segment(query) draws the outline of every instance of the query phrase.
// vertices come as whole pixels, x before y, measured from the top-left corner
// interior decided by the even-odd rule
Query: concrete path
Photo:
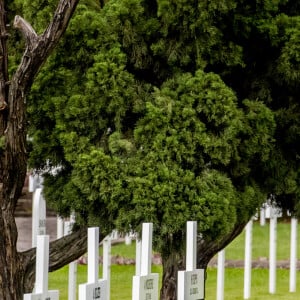
[[[29,249],[32,248],[32,219],[29,217],[16,217],[16,222],[18,230],[18,236],[17,247],[18,251],[24,251]],[[50,241],[54,240],[56,239],[57,229],[57,219],[58,218],[50,216],[52,217],[47,217],[46,222],[46,234],[50,236]]]

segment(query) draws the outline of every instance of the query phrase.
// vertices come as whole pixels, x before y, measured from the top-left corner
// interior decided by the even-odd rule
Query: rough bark
[[[20,64],[9,82],[7,67],[8,61],[7,37],[8,39],[5,5],[5,0],[0,0],[0,136],[1,140],[0,147],[0,204],[1,208],[0,221],[0,299],[7,300],[18,300],[23,298],[24,288],[28,286],[26,282],[28,274],[32,268],[35,255],[34,250],[26,253],[18,253],[16,245],[17,239],[17,230],[14,215],[15,208],[23,187],[27,168],[26,137],[27,132],[26,125],[26,95],[30,89],[33,81],[39,70],[51,52],[55,47],[65,30],[79,0],[60,0],[53,18],[46,30],[41,35],[37,35],[29,23],[19,16],[15,16],[14,27],[21,31],[25,39],[25,49]],[[60,245],[68,248],[67,242]],[[77,251],[79,256],[82,251],[83,247]],[[28,280],[32,281],[29,275]],[[72,253],[76,253],[73,248]],[[70,248],[74,246],[69,244]]]
[[[162,283],[162,287],[160,293],[160,299],[163,300],[176,300],[177,298],[177,272],[184,269],[183,254],[175,251],[173,251],[168,255],[163,255],[162,258],[163,272]]]

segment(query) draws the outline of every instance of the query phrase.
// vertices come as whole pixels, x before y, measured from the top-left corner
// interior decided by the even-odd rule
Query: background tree
[[[26,174],[28,153],[26,144],[27,128],[27,108],[26,97],[39,70],[57,44],[65,30],[78,2],[74,0],[68,1],[62,0],[56,3],[56,7],[52,19],[48,18],[45,28],[41,33],[36,33],[32,26],[24,19],[17,15],[12,23],[12,16],[20,7],[17,2],[9,2],[1,0],[0,5],[0,127],[0,201],[1,209],[0,224],[0,299],[23,299],[23,293],[31,291],[33,286],[35,265],[35,248],[21,253],[17,251],[17,230],[14,215],[15,209],[23,187]],[[51,245],[50,269],[56,269],[77,257],[86,250],[86,238],[85,229],[77,231],[65,239],[59,240]],[[23,37],[22,43],[19,35],[15,33],[16,28]],[[10,28],[13,22],[14,28]],[[18,52],[21,48],[23,52]]]
[[[62,166],[59,173],[46,177],[46,197],[61,214],[69,214],[70,209],[76,209],[78,222],[100,225],[104,231],[117,227],[122,230],[139,229],[142,222],[150,221],[154,223],[155,245],[162,255],[164,271],[161,299],[176,299],[176,271],[184,267],[185,221],[197,220],[199,225],[198,252],[198,266],[205,268],[210,258],[239,234],[258,206],[271,195],[275,201],[296,213],[299,200],[299,147],[297,141],[299,133],[299,104],[297,100],[299,93],[299,5],[292,1],[145,1],[135,0],[117,1],[111,0],[103,7],[96,1],[84,2],[79,8],[62,42],[38,78],[30,96],[30,133],[33,138],[31,155],[31,166],[41,170],[46,166]]]

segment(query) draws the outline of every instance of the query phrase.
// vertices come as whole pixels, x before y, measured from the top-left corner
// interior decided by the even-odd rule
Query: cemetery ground
[[[277,232],[277,258],[278,262],[276,295],[269,295],[268,288],[269,273],[268,268],[269,244],[269,227],[268,222],[263,228],[256,221],[253,228],[253,248],[252,253],[253,261],[252,278],[251,299],[297,300],[300,296],[300,273],[297,277],[297,293],[289,293],[289,278],[290,234],[290,224],[287,222],[278,223]],[[112,246],[111,254],[113,258],[113,262],[111,268],[111,300],[130,300],[132,292],[132,278],[135,272],[134,260],[135,256],[135,243],[134,240],[130,246],[123,243]],[[226,258],[225,281],[225,299],[243,299],[243,287],[244,273],[243,266],[245,237],[244,232],[226,248],[225,252]],[[60,300],[68,300],[68,266],[65,267],[55,272],[49,274],[49,289],[58,289],[60,292]],[[206,292],[206,300],[212,300],[216,299],[216,288],[217,276],[216,259],[213,259],[207,271]],[[77,284],[86,282],[87,276],[87,266],[84,264],[78,264],[77,275]],[[161,278],[162,268],[160,264],[152,265],[152,273],[159,273]],[[50,229],[50,235],[54,235],[54,228]],[[100,268],[99,275],[102,277],[101,263],[98,268]],[[49,219],[50,226],[54,226],[53,218],[52,223]],[[300,253],[300,243],[298,243],[298,253]],[[300,231],[298,227],[298,236],[300,236]],[[100,257],[102,250],[100,246]]]

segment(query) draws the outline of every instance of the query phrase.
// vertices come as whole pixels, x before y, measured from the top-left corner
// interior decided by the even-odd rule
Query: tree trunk
[[[175,251],[173,251],[168,255],[166,254],[162,256],[163,271],[162,286],[160,293],[160,299],[163,300],[176,300],[177,298],[177,274],[179,270],[184,270],[183,254]]]
[[[162,286],[160,293],[160,300],[177,300],[177,274],[179,270],[185,270],[185,249],[183,253],[175,250],[171,251],[169,250],[164,252],[162,256],[163,271]],[[215,255],[222,249],[228,245],[233,239],[239,235],[244,228],[247,222],[242,222],[234,225],[234,230],[229,234],[224,236],[222,240],[216,241],[212,241],[208,242],[203,239],[198,238],[197,245],[197,268],[206,270],[209,262],[212,258]],[[181,236],[178,236],[177,245],[180,244],[179,240]],[[171,249],[168,247],[168,243],[165,243],[166,249]],[[182,239],[181,244],[183,245],[186,243]]]
[[[14,217],[15,209],[23,187],[26,174],[27,164],[26,139],[27,132],[26,123],[26,95],[30,89],[34,79],[40,68],[56,45],[64,32],[79,0],[60,0],[53,18],[45,32],[38,36],[28,22],[16,15],[14,22],[14,27],[20,30],[25,39],[25,50],[20,64],[10,82],[8,76],[7,25],[5,5],[5,0],[0,0],[0,204],[1,208],[0,219],[0,300],[22,300],[24,292],[29,292],[32,287],[34,278],[35,249],[22,253],[17,253],[17,229]],[[76,232],[68,237],[56,242],[50,248],[52,260],[49,265],[54,269],[66,264],[86,251],[86,235],[85,230]],[[56,253],[61,254],[59,258]]]

